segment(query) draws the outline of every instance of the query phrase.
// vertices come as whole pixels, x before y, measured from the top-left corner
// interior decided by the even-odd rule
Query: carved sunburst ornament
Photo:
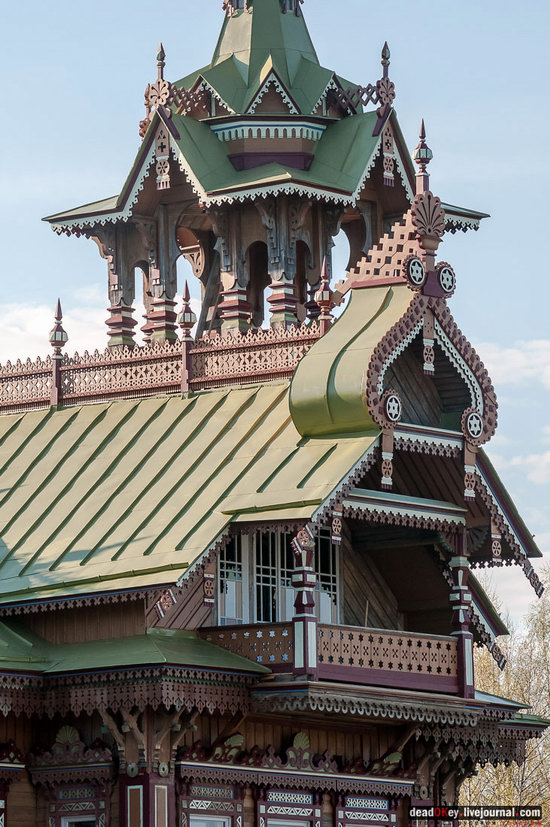
[[[418,194],[415,198],[412,209],[412,220],[418,236],[421,240],[425,238],[440,240],[444,233],[445,229],[445,213],[442,207],[440,199],[429,191]]]
[[[148,103],[152,110],[156,110],[160,106],[167,106],[170,101],[172,90],[171,84],[166,79],[160,79],[150,85],[148,93]]]
[[[383,105],[391,105],[395,101],[396,95],[396,91],[395,84],[387,77],[378,81],[376,85],[377,89],[379,103]]]

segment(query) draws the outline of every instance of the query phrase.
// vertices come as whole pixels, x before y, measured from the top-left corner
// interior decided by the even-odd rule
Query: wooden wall
[[[23,621],[25,627],[41,637],[55,644],[66,643],[76,643],[97,640],[104,640],[145,634],[145,616],[144,601],[140,599],[135,601],[79,608],[48,611],[26,616]]]
[[[376,726],[356,720],[344,722],[341,718],[332,726],[325,721],[317,722],[302,715],[293,720],[288,715],[272,716],[267,720],[259,716],[247,718],[236,730],[245,737],[244,749],[250,750],[254,747],[266,748],[272,746],[278,751],[284,750],[291,745],[297,732],[303,732],[308,735],[313,753],[321,754],[326,751],[347,761],[361,759],[368,762],[376,760],[386,753],[396,741],[403,725]],[[185,746],[190,746],[199,740],[207,747],[213,743],[227,725],[228,719],[203,715],[197,722],[197,732],[186,735]]]
[[[161,594],[152,595],[148,601],[146,611],[146,626],[171,629],[185,629],[194,630],[204,626],[214,625],[214,604],[205,603],[205,574],[216,577],[216,563],[210,562],[203,571],[202,567],[180,587],[170,589],[169,593],[174,597],[175,603],[166,609],[163,618],[159,615],[156,606]],[[216,593],[216,580],[214,580],[214,596]]]
[[[342,560],[343,624],[355,626],[399,630],[404,628],[404,619],[398,608],[397,600],[367,551],[363,550],[352,544],[349,537],[344,538],[341,548]],[[368,619],[365,615],[368,602]]]

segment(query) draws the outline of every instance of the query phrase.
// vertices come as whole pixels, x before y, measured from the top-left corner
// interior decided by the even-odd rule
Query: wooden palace
[[[539,595],[543,589],[530,561],[541,554],[483,449],[497,429],[496,393],[480,358],[455,323],[447,304],[456,287],[455,271],[438,254],[446,234],[478,229],[485,214],[443,203],[430,190],[425,128],[411,157],[396,117],[388,46],[384,44],[379,81],[360,86],[321,66],[306,27],[302,0],[225,0],[221,33],[210,64],[174,83],[165,78],[165,49],[158,51],[156,77],[146,89],[139,152],[120,195],[47,218],[55,232],[94,240],[108,270],[108,348],[100,353],[68,356],[60,304],[50,336],[51,357],[0,366],[0,826],[20,827],[404,827],[411,804],[455,803],[460,785],[480,764],[522,762],[527,740],[541,736],[547,724],[517,702],[476,690],[473,646],[487,647],[501,668],[506,664],[496,639],[507,630],[473,572],[476,568],[517,565]],[[202,294],[200,314],[192,311],[188,286],[176,283],[178,258],[189,261]],[[333,239],[342,229],[349,240],[350,258],[346,273],[332,273]],[[140,344],[136,339],[136,284],[146,309]]]

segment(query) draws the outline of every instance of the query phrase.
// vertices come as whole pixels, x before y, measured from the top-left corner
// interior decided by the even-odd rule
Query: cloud
[[[478,351],[483,354],[483,358],[493,381],[498,385],[517,385],[535,381],[541,383],[545,389],[550,389],[550,339],[537,339],[517,342],[510,346],[502,346],[498,344],[489,342],[479,344]]]
[[[506,457],[501,453],[491,454],[491,457],[499,471],[518,468],[521,468],[523,472],[531,482],[537,485],[546,485],[550,483],[550,450],[539,453],[533,453],[525,455],[518,455],[510,457]]]
[[[0,305],[0,364],[19,359],[24,362],[29,357],[32,361],[38,356],[44,357],[51,352],[48,337],[54,322],[54,308],[43,304],[34,305],[15,303]],[[105,309],[107,305],[103,296],[95,286],[80,288],[74,292],[73,303],[69,302],[63,308],[63,326],[70,338],[65,350],[70,355],[76,352],[103,350],[107,342],[105,321],[108,315]],[[137,342],[141,341],[139,330],[143,322],[144,306],[136,303],[134,317],[138,323]],[[200,310],[200,303],[192,298],[191,303],[192,308],[197,315]],[[176,296],[177,307],[181,306],[181,296]]]

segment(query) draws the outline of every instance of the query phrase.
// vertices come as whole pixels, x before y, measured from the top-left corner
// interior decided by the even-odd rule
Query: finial
[[[320,332],[322,336],[329,331],[333,321],[332,313],[333,303],[333,292],[330,286],[330,280],[327,257],[325,255],[321,270],[320,284],[318,289],[314,296],[315,301],[321,310],[319,317]]]
[[[158,48],[157,58],[158,80],[164,80],[164,74],[165,62],[166,54],[163,45],[161,41]]]
[[[60,300],[58,299],[54,317],[55,324],[49,335],[49,341],[54,350],[54,355],[60,355],[61,350],[68,341],[68,336],[62,325],[62,320],[63,318]]]
[[[182,330],[185,338],[187,335],[188,337],[191,330],[197,322],[197,318],[190,306],[190,295],[187,280],[185,283],[183,294],[183,304],[182,309],[178,315],[178,323]]]
[[[415,162],[419,168],[417,175],[417,192],[426,192],[429,188],[429,175],[427,171],[427,167],[433,158],[433,153],[426,142],[426,132],[424,119],[422,119],[421,124],[419,138],[419,143],[415,149],[413,157]]]
[[[386,41],[382,49],[381,56],[381,62],[383,69],[383,77],[386,78],[388,77],[388,71],[390,64],[391,53],[387,41]]]

